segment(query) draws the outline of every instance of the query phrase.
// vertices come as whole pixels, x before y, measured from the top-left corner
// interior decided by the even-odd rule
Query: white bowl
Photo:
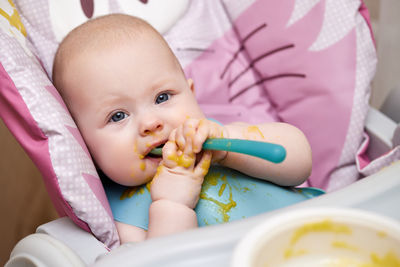
[[[334,267],[338,266],[355,267],[400,267],[400,222],[377,214],[355,209],[343,208],[310,208],[291,211],[272,217],[249,232],[239,243],[234,251],[231,266],[236,267],[292,267],[313,266]]]

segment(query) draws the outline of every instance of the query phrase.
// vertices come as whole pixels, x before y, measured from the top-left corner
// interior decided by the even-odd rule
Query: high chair
[[[118,0],[100,1],[0,0],[0,116],[41,172],[49,194],[61,218],[40,226],[35,234],[26,237],[16,245],[6,266],[150,266],[227,266],[234,246],[246,232],[262,221],[294,209],[318,206],[341,206],[365,209],[400,220],[398,209],[400,195],[396,193],[400,188],[400,127],[393,114],[398,114],[399,93],[395,89],[384,105],[384,110],[390,117],[369,106],[370,86],[377,62],[376,51],[367,9],[362,0],[288,0],[284,1],[262,0],[208,0],[132,1]],[[328,194],[293,205],[256,216],[224,224],[209,226],[171,236],[120,246],[112,215],[104,190],[85,144],[63,101],[50,80],[54,54],[60,41],[74,27],[93,17],[116,12],[131,14],[144,18],[162,33],[179,60],[187,76],[195,81],[197,98],[207,117],[216,119],[221,122],[244,121],[251,123],[270,121],[282,121],[290,123],[301,129],[309,139],[313,152],[313,173],[304,185],[325,189]]]

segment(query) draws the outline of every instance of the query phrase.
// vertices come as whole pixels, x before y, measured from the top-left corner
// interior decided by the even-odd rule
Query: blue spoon
[[[258,141],[237,139],[219,138],[211,138],[206,140],[203,144],[203,149],[210,150],[215,150],[235,152],[249,155],[261,158],[270,161],[274,163],[281,163],[285,159],[286,155],[286,151],[284,147],[280,145],[271,143]],[[155,148],[150,151],[151,154],[156,155],[162,155],[162,148]]]

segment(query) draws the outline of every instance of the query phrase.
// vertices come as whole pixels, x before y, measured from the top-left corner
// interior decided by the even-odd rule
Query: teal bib
[[[249,217],[280,208],[323,194],[325,191],[315,188],[304,188],[284,187],[278,186],[269,182],[251,177],[234,170],[220,166],[212,166],[204,179],[199,201],[195,209],[199,226],[217,224],[236,220]],[[147,230],[148,226],[148,215],[149,207],[152,202],[148,185],[144,185],[130,188],[109,181],[105,181],[104,185],[107,197],[115,220],[142,228]]]

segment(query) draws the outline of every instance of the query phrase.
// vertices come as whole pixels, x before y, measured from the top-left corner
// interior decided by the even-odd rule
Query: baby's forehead
[[[90,20],[71,31],[63,40],[60,44],[54,59],[53,72],[53,80],[58,75],[64,73],[69,61],[85,53],[102,52],[114,48],[118,45],[126,44],[127,42],[136,43],[140,42],[141,36],[148,35],[157,36],[157,33],[149,24],[142,20],[131,16],[123,15],[110,15]]]
[[[88,46],[112,45],[118,43],[132,41],[134,40],[139,41],[141,36],[148,35],[159,35],[157,31],[145,21],[135,17],[124,15],[110,15],[101,17],[90,20],[76,28],[68,34],[64,41],[66,46],[75,45],[79,47]]]
[[[160,51],[167,51],[164,55],[168,54],[171,58],[178,69],[182,71],[178,61],[164,39],[157,31],[144,21],[135,19],[131,20],[131,17],[121,16],[113,17],[109,16],[105,18],[95,19],[82,25],[71,32],[63,41],[60,46],[54,63],[53,74],[53,80],[60,91],[66,90],[65,85],[65,81],[78,71],[83,71],[91,65],[92,59],[97,58],[101,60],[106,53],[114,52],[119,53],[125,49],[133,50],[143,48],[143,43],[145,43],[145,47],[149,47],[149,41],[156,45],[151,45],[152,49],[160,49]],[[129,22],[124,21],[128,19]]]

